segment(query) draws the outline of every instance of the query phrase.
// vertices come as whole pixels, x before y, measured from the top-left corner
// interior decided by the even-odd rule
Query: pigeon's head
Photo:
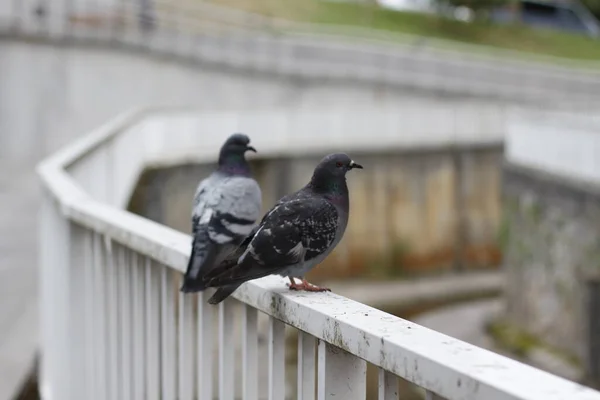
[[[250,145],[250,139],[246,134],[236,133],[230,136],[229,136],[221,148],[219,159],[219,164],[236,164],[241,162],[245,162],[244,154],[248,151],[257,152],[255,148]]]
[[[315,169],[315,173],[318,171],[326,175],[333,176],[345,176],[346,173],[354,168],[363,169],[363,167],[352,160],[347,154],[343,153],[334,153],[328,155],[322,159]]]
[[[355,162],[345,153],[335,153],[325,156],[320,162],[315,169],[311,181],[311,185],[314,189],[327,191],[340,187],[339,182],[345,182],[345,177],[347,172],[355,168],[363,169],[363,167]]]
[[[250,139],[247,135],[240,133],[235,133],[228,137],[222,147],[222,151],[229,153],[234,153],[243,154],[247,151],[251,151],[256,152],[256,149],[250,145]]]

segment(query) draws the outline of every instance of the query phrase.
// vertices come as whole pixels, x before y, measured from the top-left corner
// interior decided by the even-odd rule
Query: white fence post
[[[311,335],[302,331],[298,331],[298,361],[297,365],[298,381],[298,400],[315,400],[315,389],[316,351],[316,339]]]
[[[70,371],[69,382],[71,398],[76,399],[85,398],[90,386],[89,377],[86,376],[86,347],[94,344],[86,342],[90,339],[86,334],[86,285],[87,275],[91,273],[91,253],[89,249],[89,231],[70,223],[69,230],[69,242],[70,258],[68,267],[69,291],[67,300],[70,307],[68,319],[69,324],[67,328],[70,335],[67,339],[70,353]]]
[[[398,400],[399,396],[398,387],[398,377],[395,375],[379,367],[378,388],[378,396],[379,400]]]
[[[318,400],[324,400],[328,399],[335,400],[339,399],[350,400],[363,400],[366,395],[366,361],[363,360],[337,347],[323,341],[319,341],[318,348]]]
[[[160,308],[161,282],[160,271],[156,268],[159,266],[147,257],[145,263],[146,297],[145,311],[146,319],[146,363],[147,361],[146,375],[146,400],[157,400],[161,398],[161,350],[160,335],[161,331],[160,320],[161,314]]]
[[[258,346],[258,313],[256,309],[243,303],[242,308],[242,318],[241,316],[242,327],[242,400],[258,400],[258,354],[257,350]]]
[[[198,400],[213,400],[213,377],[214,373],[213,368],[213,312],[214,306],[206,303],[209,297],[207,292],[202,292],[197,297],[198,318],[197,335],[197,370]]]
[[[438,395],[433,392],[429,391],[426,391],[426,395],[425,400],[445,400],[445,399]]]
[[[181,292],[179,292],[178,333],[178,349],[179,355],[178,380],[179,400],[193,400],[195,395],[195,367],[194,356],[197,354],[195,350],[195,337],[196,337],[193,311],[194,303],[194,297]]]
[[[129,399],[133,398],[133,350],[134,346],[133,341],[133,302],[131,297],[132,289],[132,273],[134,266],[131,265],[131,253],[127,248],[119,247],[117,258],[117,271],[119,278],[119,293],[121,323],[120,321],[122,351],[121,349],[122,377],[121,398],[125,399]]]
[[[234,299],[229,298],[218,305],[219,309],[219,340],[218,344],[219,348],[219,400],[234,400],[235,370],[234,349],[234,303]]]
[[[279,320],[270,316],[269,319],[268,329],[269,345],[269,367],[268,400],[285,400],[285,324]]]
[[[176,399],[177,382],[176,381],[177,368],[176,363],[176,324],[175,316],[176,311],[174,302],[176,295],[174,289],[173,274],[167,269],[161,270],[161,347],[162,399],[167,400],[172,400]]]
[[[40,372],[40,390],[44,399],[70,399],[71,372],[70,368],[71,360],[69,339],[72,335],[69,331],[69,293],[70,283],[69,278],[70,242],[70,226],[68,221],[62,214],[57,203],[44,187],[43,191],[40,221],[39,253],[40,271],[40,302],[41,328],[41,341],[43,350]]]

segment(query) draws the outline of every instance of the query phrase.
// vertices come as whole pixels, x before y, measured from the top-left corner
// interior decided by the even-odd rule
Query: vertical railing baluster
[[[119,399],[120,388],[119,387],[120,371],[118,367],[120,364],[119,359],[120,355],[119,342],[119,331],[118,327],[119,315],[118,305],[117,274],[116,256],[119,250],[117,244],[113,244],[110,238],[105,237],[105,246],[107,257],[105,266],[106,270],[106,284],[105,299],[107,306],[107,316],[108,318],[106,326],[109,350],[108,354],[109,358],[109,394],[111,399]]]
[[[433,392],[428,390],[426,390],[426,394],[425,399],[428,400],[445,400],[445,399]]]
[[[133,307],[132,300],[132,272],[133,268],[132,263],[131,250],[125,248],[121,248],[118,255],[117,271],[119,279],[119,298],[121,338],[122,383],[121,390],[121,398],[125,400],[133,398],[133,392],[132,388],[133,374],[132,375],[133,365],[132,361],[133,353],[133,340],[132,311]]]
[[[193,321],[193,312],[194,296],[179,292],[179,338],[178,342],[179,358],[179,366],[178,370],[179,384],[179,400],[192,400],[194,396],[194,378],[195,374],[194,367],[195,344],[193,339],[195,336],[195,327]]]
[[[162,380],[161,384],[162,392],[162,400],[174,400],[176,397],[176,359],[175,354],[176,350],[175,301],[174,285],[172,272],[166,268],[161,268],[161,350]]]
[[[395,375],[379,367],[378,375],[378,400],[398,400],[399,396],[398,387],[398,377]]]
[[[94,279],[95,265],[94,238],[94,233],[90,230],[86,231],[85,244],[86,248],[85,255],[85,280],[84,284],[85,296],[85,327],[86,345],[85,349],[86,357],[86,372],[87,380],[86,395],[88,399],[93,400],[99,399],[99,394],[97,369],[96,350],[98,344],[95,330],[96,308],[96,303]]]
[[[258,327],[257,322],[258,318],[258,314],[256,309],[246,304],[242,304],[242,384],[242,400],[258,400],[258,355],[257,351],[258,345]]]
[[[69,330],[70,338],[69,342],[71,359],[70,360],[70,395],[73,398],[86,398],[86,361],[85,300],[85,277],[87,272],[86,263],[86,244],[87,232],[80,226],[70,223],[70,248],[69,271],[69,304],[71,308],[71,312],[69,318]]]
[[[298,361],[297,365],[298,381],[298,400],[315,400],[315,382],[316,360],[316,339],[311,335],[302,331],[298,331]]]
[[[323,341],[319,341],[318,348],[318,400],[332,399],[363,400],[366,394],[366,362],[340,348],[327,343]]]
[[[68,340],[70,333],[70,310],[71,306],[69,297],[71,252],[71,226],[68,220],[62,213],[58,203],[53,199],[51,193],[44,191],[41,212],[40,247],[41,289],[39,306],[42,314],[42,341],[45,351],[42,356],[42,360],[40,390],[43,396],[50,396],[54,398],[67,398],[71,390],[70,375],[71,358],[72,348]]]
[[[285,324],[273,317],[269,316],[268,330],[269,344],[269,372],[268,395],[269,400],[283,400],[285,397]]]
[[[210,296],[207,292],[198,293],[197,302],[198,309],[197,350],[197,380],[199,400],[213,400],[213,319],[215,307],[207,303]]]
[[[103,245],[103,239],[101,235],[96,233],[94,236],[94,299],[95,310],[94,329],[96,346],[95,347],[96,351],[95,358],[97,362],[96,374],[98,378],[96,387],[99,399],[105,399],[109,397],[107,392],[108,386],[107,371],[108,373],[106,336],[105,331],[106,325],[105,300],[106,296],[105,285],[105,248]]]
[[[54,255],[56,248],[56,228],[58,211],[50,192],[43,189],[39,216],[40,220],[40,229],[38,234],[39,250],[39,266],[40,280],[39,297],[40,319],[40,344],[43,350],[40,361],[39,376],[39,390],[41,397],[48,397],[53,395],[53,387],[58,372],[55,367],[55,322],[54,315],[58,310],[58,306],[55,302],[55,292]],[[18,16],[15,8],[20,4],[13,0],[13,9],[15,21]]]
[[[132,273],[133,285],[133,350],[134,354],[133,361],[133,381],[134,399],[146,399],[145,386],[145,325],[144,317],[145,295],[144,291],[145,281],[145,276],[143,266],[143,257],[133,252],[134,257],[132,261],[133,275]]]
[[[150,259],[146,257],[144,261],[146,296],[145,308],[146,336],[146,399],[151,400],[157,400],[161,398],[160,365],[160,349],[161,345],[160,336],[160,300],[161,294],[160,279],[159,266]]]
[[[219,400],[234,400],[234,395],[235,376],[234,353],[235,350],[233,332],[234,334],[234,300],[229,298],[219,304],[219,339],[218,343],[219,349]]]

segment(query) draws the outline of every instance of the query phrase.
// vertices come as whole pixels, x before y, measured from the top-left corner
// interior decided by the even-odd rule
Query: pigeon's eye
[[[336,165],[339,169],[340,168],[343,166],[343,163],[338,161],[337,163],[336,161]]]

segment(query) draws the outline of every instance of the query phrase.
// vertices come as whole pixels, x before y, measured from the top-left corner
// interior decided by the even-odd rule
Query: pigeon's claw
[[[290,283],[288,286],[290,290],[304,291],[313,292],[320,292],[331,291],[331,289],[324,287],[320,287],[316,285],[310,283],[303,279],[301,283],[295,283],[295,282],[292,277],[291,279],[290,277]]]
[[[331,289],[326,287],[320,287],[316,285],[310,283],[303,279],[302,281],[302,285],[306,286],[304,290],[314,292],[322,292],[331,291]]]

